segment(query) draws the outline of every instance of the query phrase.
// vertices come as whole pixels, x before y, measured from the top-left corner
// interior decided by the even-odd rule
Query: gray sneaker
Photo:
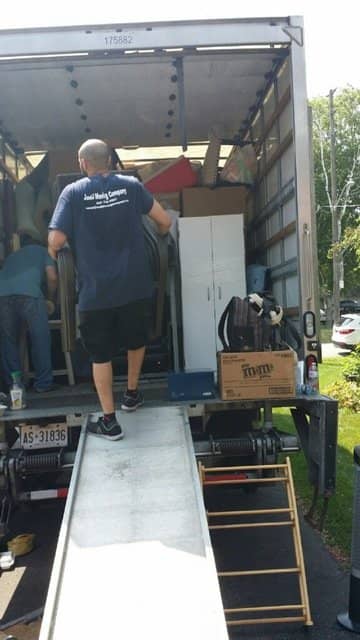
[[[130,394],[127,390],[124,394],[121,406],[121,409],[128,412],[135,411],[139,407],[144,404],[144,399],[142,394],[138,390],[135,392]]]
[[[102,416],[95,422],[89,421],[87,425],[87,432],[97,436],[105,437],[103,438],[114,441],[122,439],[124,435],[122,429],[120,425],[115,418],[107,423]]]

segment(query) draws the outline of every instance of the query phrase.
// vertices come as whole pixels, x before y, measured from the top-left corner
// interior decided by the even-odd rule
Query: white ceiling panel
[[[138,56],[121,55],[116,59],[89,59],[72,61],[28,62],[4,63],[0,65],[0,125],[24,150],[45,149],[75,149],[87,137],[102,137],[116,147],[136,145],[151,146],[182,144],[184,133],[181,123],[181,82],[177,74],[174,55],[155,54]],[[183,56],[185,124],[188,143],[207,139],[213,126],[223,137],[230,138],[236,134],[242,122],[249,114],[249,108],[257,101],[257,93],[266,87],[265,75],[272,70],[274,57],[282,51],[267,50],[212,52],[177,54]]]

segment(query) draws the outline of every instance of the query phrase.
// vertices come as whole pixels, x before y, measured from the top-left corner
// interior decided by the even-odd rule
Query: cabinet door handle
[[[210,287],[208,285],[207,290],[207,296],[209,302],[211,298],[211,296]]]
[[[222,291],[221,286],[218,286],[218,297],[220,301],[222,298]]]

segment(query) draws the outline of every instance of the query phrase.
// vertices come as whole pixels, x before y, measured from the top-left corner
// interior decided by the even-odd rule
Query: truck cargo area
[[[194,164],[197,187],[183,190],[180,185],[176,193],[154,193],[166,207],[177,211],[180,217],[216,216],[237,213],[242,215],[246,250],[239,249],[237,258],[247,264],[265,265],[269,269],[272,293],[287,315],[297,320],[302,331],[302,314],[307,311],[317,312],[316,258],[311,195],[311,171],[302,26],[301,18],[214,21],[5,31],[0,33],[1,135],[3,153],[0,163],[2,170],[3,256],[9,252],[13,233],[21,227],[46,238],[46,226],[58,189],[66,183],[63,179],[54,186],[58,174],[78,174],[77,148],[88,137],[105,138],[118,152],[124,167],[138,171],[145,184],[166,162],[184,156]],[[38,207],[36,216],[29,212],[16,213],[11,185],[30,172],[36,153],[46,155],[44,168],[51,193],[50,203]],[[256,167],[252,183],[219,182],[219,172],[232,148],[244,149],[254,149]],[[174,351],[183,365],[190,308],[186,301],[186,313],[178,318],[180,345],[174,347],[174,337],[169,331],[170,310],[166,305],[162,333],[162,371],[174,367]],[[228,272],[223,282],[202,283],[216,309],[212,311],[217,321],[220,290],[222,307],[226,302],[232,285],[245,296],[244,280],[234,280],[234,274]],[[208,242],[208,231],[202,226],[187,233],[194,236],[192,246],[187,248],[186,255],[199,253],[201,242]],[[29,180],[36,192],[45,185],[39,168]],[[176,312],[181,315],[181,296],[188,301],[186,287],[176,291]],[[304,342],[304,351],[318,349],[316,326],[310,344]],[[166,303],[172,298],[168,283]],[[181,341],[182,330],[185,335],[185,346]],[[205,332],[215,331],[213,327],[207,326]]]

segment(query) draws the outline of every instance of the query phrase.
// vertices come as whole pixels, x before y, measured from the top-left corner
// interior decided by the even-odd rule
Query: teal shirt
[[[46,275],[45,270],[47,266],[55,266],[55,262],[49,255],[47,251],[44,247],[37,245],[28,245],[15,252],[10,254],[6,259],[0,272],[0,296],[24,295],[36,298],[44,298],[41,287],[46,281]]]

